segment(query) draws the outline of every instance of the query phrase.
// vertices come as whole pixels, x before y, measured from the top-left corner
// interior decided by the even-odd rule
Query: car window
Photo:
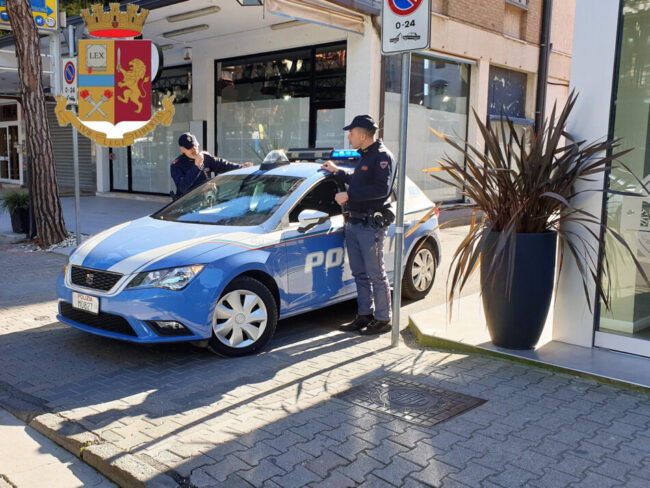
[[[335,181],[330,178],[320,183],[305,195],[291,211],[289,214],[289,222],[298,222],[298,217],[301,212],[306,209],[317,210],[327,213],[331,216],[339,215],[343,212],[341,206],[337,204],[334,198],[339,189]]]
[[[302,182],[304,178],[270,175],[262,173],[254,173],[245,175],[222,175],[207,182],[151,216],[160,219],[181,222],[237,226],[259,225],[269,218]]]

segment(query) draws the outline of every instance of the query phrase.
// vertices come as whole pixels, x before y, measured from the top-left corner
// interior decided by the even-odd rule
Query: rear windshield
[[[158,212],[152,215],[153,218],[180,222],[235,226],[248,226],[259,225],[270,217],[302,182],[304,178],[281,176],[271,176],[261,173],[253,173],[245,175],[225,175],[219,176],[202,185]]]

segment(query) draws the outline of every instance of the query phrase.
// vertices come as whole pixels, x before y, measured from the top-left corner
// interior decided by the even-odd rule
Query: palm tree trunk
[[[42,80],[42,69],[39,39],[28,0],[6,0],[6,7],[15,40],[21,95],[21,102],[25,122],[28,152],[31,164],[30,190],[32,194],[33,208],[35,217],[38,245],[45,248],[66,239],[67,233],[58,194],[55,170],[55,163],[48,124]]]

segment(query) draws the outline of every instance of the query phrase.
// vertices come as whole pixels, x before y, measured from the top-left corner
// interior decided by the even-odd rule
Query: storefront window
[[[112,190],[129,191],[143,193],[160,193],[165,194],[174,189],[174,184],[170,176],[169,165],[178,155],[178,137],[189,130],[189,125],[192,118],[192,79],[191,66],[164,68],[159,78],[155,80],[152,86],[152,103],[154,110],[161,109],[163,96],[167,93],[175,95],[174,105],[175,113],[170,126],[158,125],[154,131],[139,139],[129,148],[113,149],[112,163],[113,183]]]
[[[454,135],[464,140],[467,133],[467,127],[470,67],[465,64],[417,54],[411,56],[411,76],[409,106],[407,158],[407,174],[434,202],[456,200],[462,197],[455,188],[435,180],[421,170],[437,166],[437,161],[448,155],[462,159],[461,153],[452,154],[448,145],[429,130],[429,126],[443,133]],[[401,58],[397,56],[386,56],[386,86],[383,124],[384,128],[384,142],[396,156],[399,151],[399,118],[401,71]]]
[[[242,58],[216,62],[216,102],[217,151],[220,156],[233,161],[261,161],[269,150],[276,149],[287,149],[291,147],[340,146],[344,145],[344,135],[340,128],[344,125],[343,111],[345,96],[346,49],[344,45],[333,45]],[[331,129],[336,124],[338,128],[337,134]]]
[[[635,148],[621,159],[646,186],[650,186],[650,94],[650,7],[646,1],[634,0],[625,0],[623,7],[623,20],[621,46],[618,70],[618,80],[615,101],[614,138],[621,138],[621,146],[617,150]],[[612,310],[608,311],[601,305],[599,331],[635,339],[650,340],[650,291],[644,283],[631,260],[609,239],[605,239],[605,250],[613,280],[612,287]],[[650,196],[640,197],[610,195],[606,201],[607,224],[623,236],[642,265],[646,273],[650,275]],[[641,185],[629,175],[614,170],[609,177],[609,188],[616,190],[629,190],[643,194]]]
[[[491,65],[489,74],[490,78],[488,98],[488,121],[499,138],[500,143],[503,147],[503,140],[510,140],[510,126],[505,121],[506,117],[511,121],[518,138],[527,141],[525,145],[529,145],[531,131],[533,127],[534,121],[526,118],[526,98],[527,76],[528,74]],[[505,134],[501,135],[502,130]]]

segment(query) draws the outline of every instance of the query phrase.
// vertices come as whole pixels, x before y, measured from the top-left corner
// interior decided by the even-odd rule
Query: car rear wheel
[[[402,284],[402,293],[403,297],[414,300],[418,300],[424,298],[429,292],[435,279],[437,265],[434,245],[428,239],[422,244],[417,244],[408,258]]]
[[[261,349],[270,339],[275,331],[278,316],[277,307],[272,294],[264,284],[250,277],[242,276],[232,281],[225,289],[218,301],[212,318],[212,336],[209,342],[209,347],[214,353],[225,356],[241,356],[253,353]]]

